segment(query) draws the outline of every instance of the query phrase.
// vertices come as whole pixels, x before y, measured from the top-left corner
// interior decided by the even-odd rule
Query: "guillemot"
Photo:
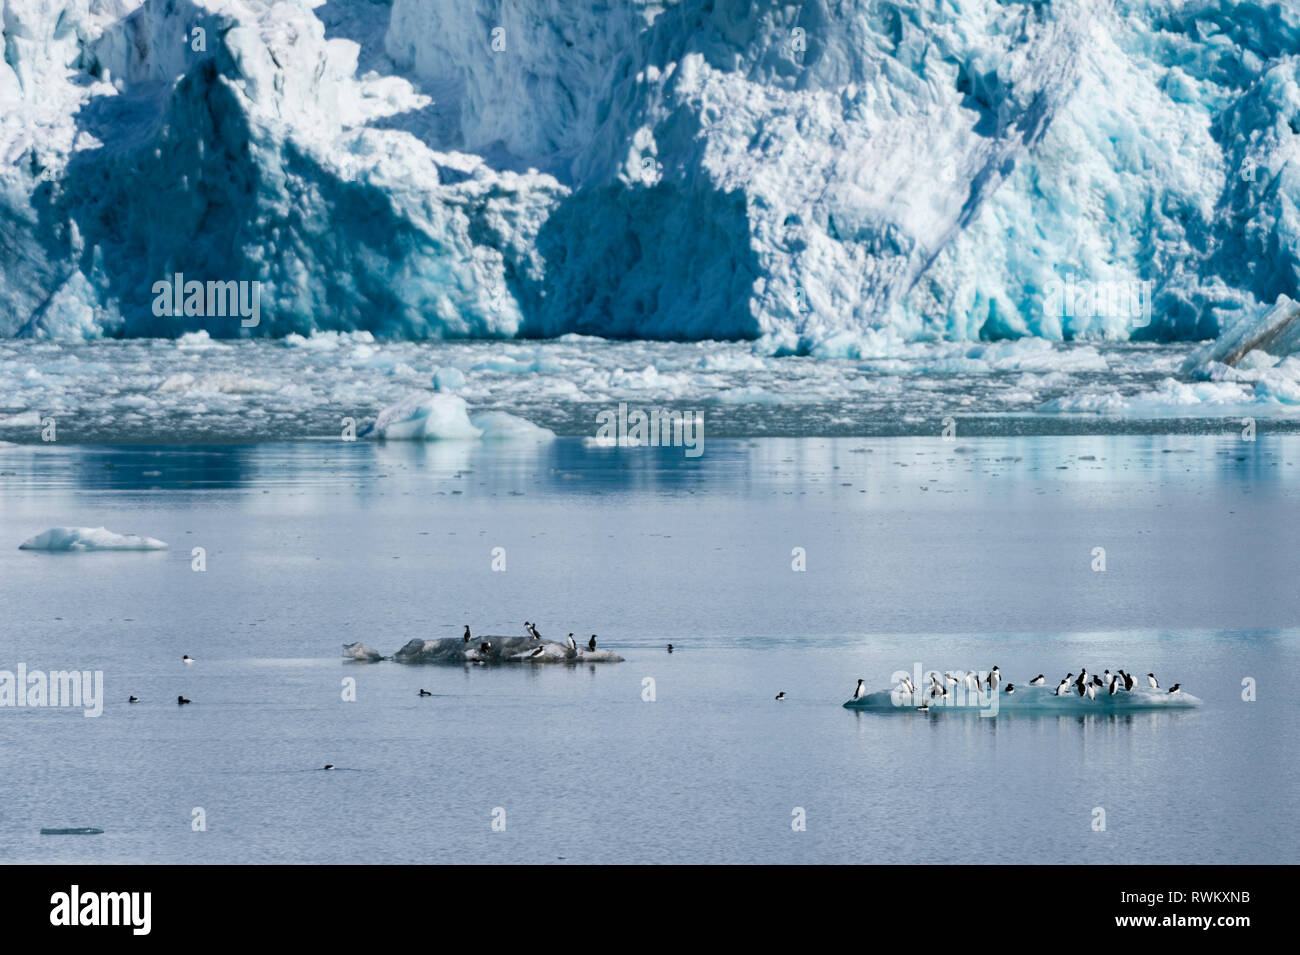
[[[133,696],[129,696],[128,702],[130,703],[139,702],[138,698],[132,695]]]
[[[785,695],[784,691],[781,691],[776,695],[775,700],[779,701],[783,701],[785,699]]]
[[[995,665],[986,677],[986,684],[990,690],[995,692],[1000,681],[1000,673],[999,668]]]
[[[422,697],[433,695],[428,691],[422,688],[419,691],[418,695]]]
[[[1150,687],[1154,689],[1159,689],[1159,684],[1153,673],[1148,673],[1147,676],[1148,682]]]
[[[1059,696],[1066,692],[1071,683],[1071,678],[1074,674],[1067,674],[1066,678],[1062,679],[1055,692],[1055,695]]]
[[[1181,683],[1175,683],[1168,691],[1169,694],[1176,694],[1180,692]]]
[[[196,661],[187,654],[184,654],[182,660],[182,662],[186,664],[191,664]]]
[[[192,700],[187,699],[180,695],[178,695],[177,700],[178,705],[182,705],[192,703]]]
[[[1044,675],[1040,673],[1036,677],[1029,681],[1029,685],[1042,685],[1045,681]]]
[[[567,639],[567,645],[569,650],[576,652],[577,648],[573,633],[569,632]]]
[[[468,624],[466,624],[464,629],[463,642],[468,643],[471,641],[471,633],[470,628]]]
[[[595,634],[592,634],[588,644],[588,651],[595,651],[597,644],[597,638]]]
[[[866,691],[864,680],[859,679],[853,694],[853,699],[856,700],[861,698],[865,695]]]
[[[1005,693],[1009,695],[1015,693],[1015,685],[1011,683],[1008,683],[1005,689]]]

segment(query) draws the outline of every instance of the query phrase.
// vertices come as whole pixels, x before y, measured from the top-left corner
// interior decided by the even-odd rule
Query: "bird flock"
[[[1059,696],[1075,695],[1095,700],[1099,693],[1110,696],[1123,692],[1131,692],[1137,684],[1137,678],[1119,668],[1113,674],[1108,668],[1102,675],[1090,674],[1082,667],[1077,677],[1073,672],[1067,674],[1056,687],[1054,695]],[[946,700],[949,695],[949,688],[959,688],[977,694],[983,692],[996,693],[1002,683],[1000,668],[995,665],[982,678],[978,671],[945,671],[941,679],[938,671],[929,671],[928,700]],[[897,685],[914,698],[920,695],[912,679],[905,674]],[[867,694],[866,681],[859,679],[852,698],[857,701]],[[1161,685],[1153,673],[1147,673],[1146,679],[1150,689],[1159,690]],[[1042,686],[1047,680],[1042,673],[1027,681],[1030,686]],[[1008,681],[1002,690],[1009,695],[1016,693],[1016,685]],[[1176,683],[1166,691],[1172,695],[1181,692],[1181,684]],[[921,711],[928,711],[930,702],[926,701],[916,708]]]

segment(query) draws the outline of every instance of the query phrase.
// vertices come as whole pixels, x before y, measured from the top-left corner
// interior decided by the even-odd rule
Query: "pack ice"
[[[0,90],[0,335],[72,339],[110,336],[259,335],[365,330],[384,338],[494,338],[582,333],[613,337],[757,339],[760,351],[856,357],[877,352],[881,342],[1010,338],[1205,338],[1300,291],[1300,12],[1295,4],[1229,0],[817,1],[628,0],[613,4],[504,0],[5,0]],[[156,314],[157,286],[177,276],[201,283],[260,282],[260,323],[248,328],[200,296],[179,315]]]

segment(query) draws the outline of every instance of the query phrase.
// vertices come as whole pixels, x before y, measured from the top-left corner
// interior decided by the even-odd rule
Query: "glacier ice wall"
[[[1041,338],[1201,338],[1300,289],[1300,11],[1295,4],[1197,0],[894,0],[683,0],[577,4],[563,0],[0,0],[5,57],[0,67],[0,335],[41,337],[172,336],[202,328],[221,336],[364,330],[392,338],[555,336],[573,331],[612,337],[756,338],[767,351],[864,356],[895,340]],[[179,272],[189,279],[261,283],[261,322],[250,329],[228,316],[155,314],[154,284]]]

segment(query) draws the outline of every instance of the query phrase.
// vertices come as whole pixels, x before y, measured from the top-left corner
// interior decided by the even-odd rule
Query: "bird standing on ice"
[[[597,638],[595,634],[592,634],[588,644],[588,651],[595,651],[597,644]]]
[[[861,698],[865,695],[866,691],[863,679],[859,679],[853,695],[853,699],[856,700]]]
[[[1153,673],[1148,673],[1147,676],[1149,686],[1154,689],[1159,689],[1159,684]]]
[[[530,655],[529,659],[537,658],[545,652],[545,646],[538,646]]]
[[[567,639],[567,646],[570,651],[576,651],[577,648],[573,633],[569,632]]]
[[[904,676],[900,684],[908,693],[910,695],[915,695],[916,689],[910,678],[911,677]]]
[[[1169,694],[1176,694],[1180,692],[1181,683],[1175,683],[1168,691]]]
[[[1035,685],[1033,686],[1041,685],[1045,682],[1045,678],[1043,674],[1039,673],[1036,677],[1029,681],[1029,685]]]
[[[1108,693],[1112,696],[1118,692],[1119,680],[1117,675],[1110,680]]]
[[[1095,700],[1096,696],[1096,685],[1089,683],[1086,688],[1086,694],[1090,699]]]
[[[471,642],[471,633],[469,625],[465,625],[463,637],[463,642],[467,643]]]
[[[1067,691],[1071,681],[1072,674],[1067,674],[1067,677],[1063,679],[1056,689],[1055,694],[1056,696],[1060,696]]]
[[[1124,683],[1124,687],[1126,691],[1132,691],[1136,681],[1131,674],[1121,670],[1119,671]]]
[[[986,684],[990,690],[995,692],[1000,681],[1000,673],[999,668],[995,665],[986,677]]]

